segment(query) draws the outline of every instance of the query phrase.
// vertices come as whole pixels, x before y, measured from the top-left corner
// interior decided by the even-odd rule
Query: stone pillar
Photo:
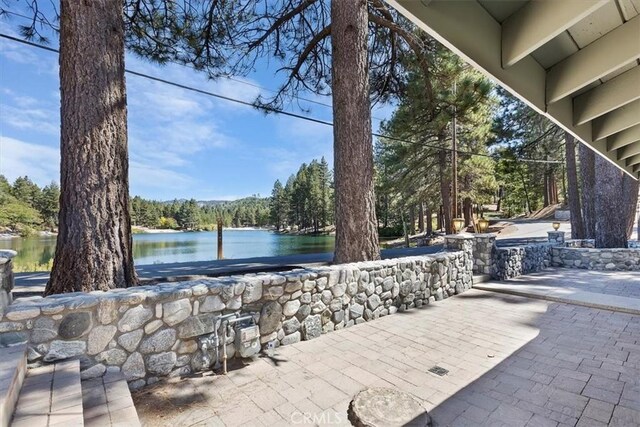
[[[563,231],[549,231],[548,234],[548,242],[556,245],[564,245],[565,241],[565,232]]]
[[[464,254],[462,261],[463,265],[459,267],[462,271],[462,282],[466,290],[472,286],[473,264],[473,236],[469,234],[458,234],[456,235],[446,235],[445,238],[444,249],[454,251],[462,251]],[[457,285],[456,289],[456,293],[460,293],[464,289],[459,290]]]
[[[495,255],[495,243],[496,235],[492,233],[479,233],[473,235],[474,239],[473,244],[473,270],[474,274],[492,274],[495,261],[494,257]]]
[[[12,303],[12,296],[11,292],[14,285],[14,281],[12,263],[12,259],[18,254],[14,251],[10,250],[0,250],[0,317],[4,312],[6,307]]]

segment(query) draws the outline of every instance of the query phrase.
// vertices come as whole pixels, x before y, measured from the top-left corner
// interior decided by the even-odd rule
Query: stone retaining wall
[[[2,315],[6,309],[7,306],[12,303],[12,298],[11,291],[12,291],[14,282],[12,260],[17,254],[15,251],[9,250],[0,250],[0,315]]]
[[[521,275],[539,271],[551,265],[551,249],[556,245],[553,243],[542,243],[513,247],[497,247],[495,251],[495,265],[492,277],[500,280],[504,280],[516,277]]]
[[[205,279],[115,290],[107,292],[78,293],[21,299],[11,305],[0,319],[0,335],[29,341],[29,363],[49,362],[74,357],[80,358],[83,378],[98,377],[108,371],[122,371],[133,389],[154,382],[161,376],[172,376],[210,369],[210,360],[200,347],[198,337],[214,332],[219,315],[236,312],[253,313],[260,330],[260,341],[264,348],[268,343],[284,345],[314,338],[324,333],[424,305],[467,290],[472,286],[471,261],[471,241],[461,240],[458,245],[466,249],[429,256],[414,257],[310,269],[301,269],[279,274],[259,274]],[[229,336],[226,349],[230,358],[234,355],[234,336]]]
[[[572,240],[567,242],[566,246],[553,247],[552,252],[552,266],[557,267],[576,268],[594,270],[607,270],[611,271],[618,270],[628,271],[633,270],[640,270],[640,248],[633,248],[632,245],[628,248],[593,248],[593,240]]]

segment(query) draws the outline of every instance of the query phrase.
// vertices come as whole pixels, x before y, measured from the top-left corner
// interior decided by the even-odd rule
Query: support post
[[[217,223],[217,259],[219,260],[223,259],[223,223],[221,218],[218,218]]]

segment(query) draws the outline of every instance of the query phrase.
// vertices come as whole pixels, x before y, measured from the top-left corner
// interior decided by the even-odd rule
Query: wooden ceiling
[[[421,28],[539,112],[549,118],[636,179],[640,176],[640,0],[386,0],[391,5]]]

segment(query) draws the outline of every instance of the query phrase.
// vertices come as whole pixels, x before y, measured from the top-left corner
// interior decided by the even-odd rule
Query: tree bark
[[[567,192],[568,200],[568,204],[570,212],[571,232],[572,239],[584,239],[585,234],[581,208],[578,184],[576,161],[576,156],[575,152],[576,144],[575,138],[569,133],[565,131],[565,146],[566,168],[568,187]]]
[[[544,182],[543,203],[543,207],[545,207],[549,206],[550,202],[550,184],[549,177],[548,166],[545,166],[544,178]]]
[[[426,235],[429,236],[433,234],[433,230],[432,213],[431,209],[428,205],[425,212],[426,216]]]
[[[97,0],[89,2],[61,0],[60,42],[61,126],[61,188],[58,236],[52,272],[45,291],[46,295],[65,292],[103,290],[133,286],[137,283],[132,254],[131,222],[129,207],[126,95],[124,73],[124,43],[123,0]]]
[[[466,227],[470,226],[472,224],[473,208],[471,198],[467,197],[465,197],[463,201],[463,208],[462,208],[465,226]]]
[[[450,184],[446,170],[446,153],[444,150],[440,150],[439,155],[440,188],[442,201],[442,208],[443,212],[442,219],[446,235],[447,234],[453,234],[452,223],[452,212],[451,193]],[[445,138],[441,136],[441,144]]]
[[[415,206],[411,206],[409,209],[409,222],[408,226],[409,234],[411,235],[415,234],[415,224],[416,220],[415,216]]]
[[[331,2],[331,24],[333,116],[334,120],[334,161],[336,220],[335,263],[345,263],[379,259],[380,255],[375,204],[373,150],[371,130],[371,116],[369,94],[368,61],[368,19],[367,2],[363,0],[341,0]]]
[[[595,174],[596,178],[595,193],[595,207],[596,220],[595,248],[625,248],[627,244],[627,237],[628,219],[630,200],[624,200],[624,172],[598,154],[595,159]]]
[[[582,209],[584,232],[584,239],[595,239],[595,177],[595,154],[590,148],[583,144],[579,145],[580,170]]]
[[[424,214],[424,203],[421,202],[419,205],[418,214],[419,215],[418,220],[418,228],[420,233],[424,233],[425,229]]]
[[[636,219],[636,211],[638,202],[639,190],[639,181],[632,178],[628,175],[624,173],[623,178],[623,182],[622,201],[626,206],[624,211],[627,219],[626,229],[627,233],[626,232],[627,239],[630,239],[633,231],[634,223]]]

